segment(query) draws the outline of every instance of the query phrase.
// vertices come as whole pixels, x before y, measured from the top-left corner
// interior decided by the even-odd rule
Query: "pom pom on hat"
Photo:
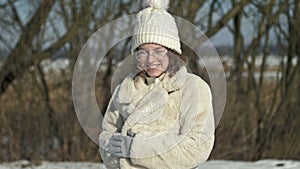
[[[145,7],[151,7],[155,9],[163,9],[167,10],[169,7],[169,2],[170,4],[169,0],[144,0],[143,4],[144,4]]]

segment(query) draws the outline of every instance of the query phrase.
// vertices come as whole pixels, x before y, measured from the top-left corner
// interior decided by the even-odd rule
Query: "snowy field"
[[[215,160],[217,161],[208,161],[198,168],[201,169],[300,169],[300,161],[282,160],[262,160],[254,162],[227,161]],[[31,163],[27,161],[15,161],[17,162],[4,163],[0,163],[0,169],[106,169],[103,164],[99,163],[79,162],[47,162],[35,163]]]

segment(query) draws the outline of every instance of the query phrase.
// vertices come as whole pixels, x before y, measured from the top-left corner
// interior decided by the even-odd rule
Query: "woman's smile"
[[[150,65],[147,65],[148,69],[157,69],[161,68],[161,64],[154,64]]]
[[[167,55],[168,50],[164,47],[160,45],[154,44],[144,44],[139,47],[138,54],[137,53],[138,60],[142,69],[146,72],[148,76],[153,77],[157,77],[159,76],[167,70],[169,63],[169,59]]]

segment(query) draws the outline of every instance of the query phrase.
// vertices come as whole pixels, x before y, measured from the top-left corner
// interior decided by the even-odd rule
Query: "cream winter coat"
[[[102,131],[99,138],[100,148],[100,152],[105,165],[109,169],[129,169],[133,168],[166,169],[182,169],[195,168],[207,159],[212,149],[214,141],[214,121],[212,107],[212,100],[210,88],[201,78],[193,74],[188,73],[184,66],[173,76],[165,75],[162,80],[153,86],[149,87],[145,82],[144,77],[130,75],[116,88],[109,105],[102,124]],[[124,135],[134,135],[130,151],[130,158],[120,158],[112,157],[107,150],[108,144],[112,134],[118,132]]]

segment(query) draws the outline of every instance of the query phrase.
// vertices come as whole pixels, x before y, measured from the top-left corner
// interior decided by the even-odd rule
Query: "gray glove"
[[[113,155],[111,156],[118,157],[129,157],[129,155],[131,144],[133,137],[127,136],[125,136],[120,133],[114,133],[111,138],[108,146],[109,150],[109,152]]]

